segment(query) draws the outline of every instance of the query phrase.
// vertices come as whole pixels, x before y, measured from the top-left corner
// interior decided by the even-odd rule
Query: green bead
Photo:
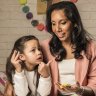
[[[22,10],[24,13],[28,13],[30,9],[28,6],[24,6],[22,9]]]
[[[31,23],[33,27],[37,26],[39,23],[39,21],[37,20],[32,20]]]

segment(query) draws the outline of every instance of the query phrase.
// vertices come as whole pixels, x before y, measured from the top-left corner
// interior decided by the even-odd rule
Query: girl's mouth
[[[38,57],[37,60],[42,61],[44,59],[42,57]]]

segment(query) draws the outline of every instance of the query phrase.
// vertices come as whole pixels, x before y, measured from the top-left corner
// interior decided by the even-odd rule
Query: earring
[[[74,27],[77,27],[77,24],[74,24]]]

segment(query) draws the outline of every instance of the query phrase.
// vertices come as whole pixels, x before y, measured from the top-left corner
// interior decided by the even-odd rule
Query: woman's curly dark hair
[[[74,51],[73,54],[74,52],[74,57],[77,58],[82,58],[81,51],[84,51],[86,53],[87,46],[89,42],[91,39],[90,35],[88,34],[90,33],[87,33],[83,26],[80,16],[80,15],[74,3],[73,3],[69,1],[64,1],[57,3],[53,4],[50,6],[49,7],[46,12],[46,27],[49,33],[52,34],[52,38],[49,44],[51,53],[52,53],[52,55],[57,57],[57,59],[55,60],[60,61],[65,58],[66,58],[67,53],[66,52],[66,51],[62,45],[61,41],[58,38],[54,33],[52,30],[51,15],[51,13],[55,10],[64,10],[64,13],[65,15],[68,19],[69,20],[71,21],[73,27],[73,31],[70,34],[71,41],[72,45],[75,45]]]

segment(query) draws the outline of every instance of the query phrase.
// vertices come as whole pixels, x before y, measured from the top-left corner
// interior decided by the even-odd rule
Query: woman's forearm
[[[84,88],[84,92],[83,96],[95,96],[95,95],[93,91],[90,87],[86,86]]]
[[[93,91],[90,87],[86,86],[82,86],[82,88],[81,86],[79,90],[78,88],[77,94],[81,95],[82,96],[95,96],[95,95]]]

